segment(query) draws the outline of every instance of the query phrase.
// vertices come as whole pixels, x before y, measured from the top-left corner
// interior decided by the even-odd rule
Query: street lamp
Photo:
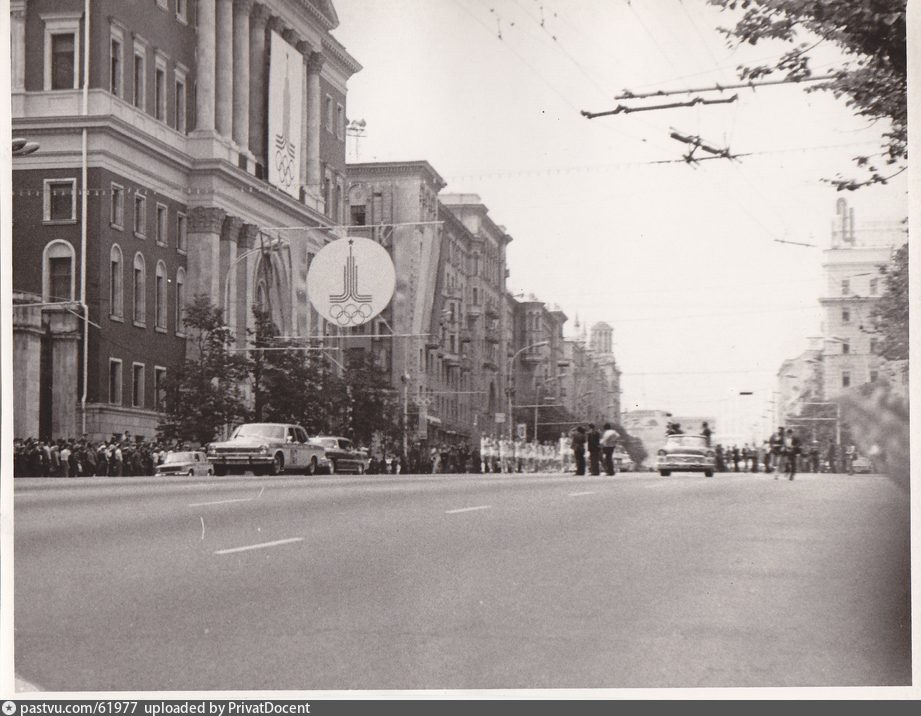
[[[508,432],[509,440],[513,440],[512,398],[513,370],[515,361],[520,354],[531,349],[549,344],[549,341],[545,340],[527,345],[515,352],[508,361],[507,368],[507,381],[506,385],[507,405],[508,412],[506,418],[508,422]]]
[[[12,156],[24,156],[33,153],[39,149],[40,147],[39,143],[28,140],[24,138],[12,138]]]

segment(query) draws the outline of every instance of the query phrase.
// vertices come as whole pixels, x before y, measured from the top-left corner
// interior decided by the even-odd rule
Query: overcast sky
[[[750,424],[767,411],[780,362],[805,350],[807,336],[821,334],[822,250],[779,243],[775,239],[828,245],[836,200],[844,195],[855,210],[857,223],[900,220],[907,214],[906,184],[901,176],[886,186],[839,194],[821,179],[851,172],[853,155],[880,152],[881,125],[870,126],[828,93],[805,93],[800,85],[739,91],[736,103],[587,119],[578,112],[612,109],[619,92],[701,87],[737,82],[736,65],[779,57],[783,45],[730,48],[715,28],[731,23],[731,16],[695,0],[335,0],[341,25],[334,33],[365,68],[349,81],[348,118],[367,121],[366,135],[349,146],[350,161],[428,160],[449,183],[446,191],[479,193],[495,221],[510,232],[508,288],[560,306],[569,315],[568,335],[576,322],[607,321],[615,328],[615,354],[623,373],[623,409],[664,409],[678,414],[715,416],[723,429]],[[649,163],[680,158],[688,147],[669,138],[671,128],[753,156],[689,165]],[[819,47],[821,65],[837,59],[835,48]],[[697,95],[683,95],[665,101],[682,101]]]

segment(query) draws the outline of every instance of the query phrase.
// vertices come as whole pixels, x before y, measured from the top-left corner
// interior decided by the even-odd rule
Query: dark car
[[[354,447],[350,439],[336,436],[318,436],[310,440],[315,444],[322,446],[325,450],[330,473],[345,473],[364,474],[367,466],[367,458],[361,450]]]

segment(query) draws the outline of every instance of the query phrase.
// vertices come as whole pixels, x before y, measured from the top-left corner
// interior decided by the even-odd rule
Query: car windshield
[[[164,462],[165,464],[174,463],[182,463],[194,461],[194,452],[173,452],[166,455]]]
[[[260,437],[283,440],[285,437],[285,429],[283,425],[255,423],[257,424],[248,424],[239,426],[230,437],[234,438],[249,437]]]
[[[333,437],[325,437],[321,438],[317,438],[313,441],[321,445],[325,448],[330,448],[335,449],[339,448],[339,443],[337,439]]]
[[[679,435],[677,436],[670,436],[667,441],[666,447],[681,447],[706,448],[706,441],[704,437],[700,436],[695,436]]]

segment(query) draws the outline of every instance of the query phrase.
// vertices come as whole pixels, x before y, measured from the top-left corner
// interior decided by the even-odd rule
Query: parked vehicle
[[[865,474],[874,472],[872,463],[869,458],[862,456],[858,456],[852,460],[851,469],[852,473]]]
[[[365,474],[369,458],[362,450],[354,447],[351,440],[345,437],[320,435],[312,439],[313,443],[324,448],[330,467],[330,473],[344,473]]]
[[[178,452],[169,452],[165,457],[164,462],[156,466],[156,475],[214,475],[214,470],[203,451],[180,451]]]
[[[706,440],[703,436],[676,434],[667,437],[665,446],[657,452],[656,468],[662,476],[668,476],[673,472],[704,472],[707,477],[712,477],[715,469],[715,453],[707,445]]]
[[[288,471],[300,471],[311,475],[328,469],[329,463],[324,448],[310,440],[305,430],[298,425],[274,423],[250,423],[241,425],[235,429],[229,440],[210,444],[208,448],[208,459],[217,475],[250,470],[255,474],[266,474],[278,475]]]

